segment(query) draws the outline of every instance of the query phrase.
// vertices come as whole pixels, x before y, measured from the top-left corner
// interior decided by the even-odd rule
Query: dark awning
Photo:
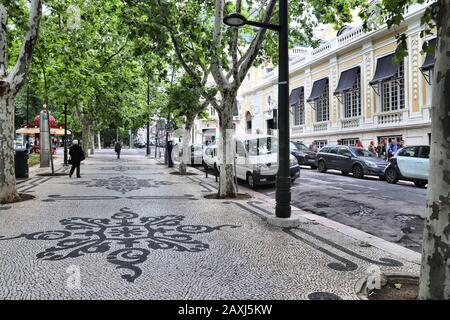
[[[426,71],[431,69],[434,68],[435,61],[435,57],[433,54],[429,53],[427,53],[425,59],[425,60],[421,68],[420,67],[421,71]],[[436,47],[436,38],[429,40],[429,46],[433,46]]]
[[[341,74],[338,85],[334,93],[335,94],[339,94],[347,90],[352,89],[357,79],[360,68],[361,67],[356,67],[351,69],[350,69],[343,72]]]
[[[301,97],[304,90],[304,87],[299,87],[294,89],[293,89],[290,95],[289,100],[289,106],[292,107],[296,105],[300,102]]]
[[[310,97],[309,97],[307,101],[310,102],[315,100],[323,96],[327,87],[328,82],[328,78],[323,78],[325,79],[321,79],[314,82]]]
[[[398,70],[399,66],[399,64],[393,64],[392,59],[394,58],[395,54],[395,53],[386,56],[378,59],[377,62],[376,71],[373,80],[368,84],[373,85],[382,81],[390,78],[394,76]]]

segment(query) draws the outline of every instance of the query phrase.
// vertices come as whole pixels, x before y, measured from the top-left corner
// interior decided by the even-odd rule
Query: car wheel
[[[391,168],[387,168],[385,172],[385,176],[384,176],[387,183],[394,184],[398,182],[398,175],[395,169]]]
[[[322,173],[325,173],[327,170],[326,165],[324,160],[320,160],[318,164],[318,171]]]
[[[343,171],[341,171],[342,175],[347,176],[349,175],[349,172]]]
[[[362,167],[360,166],[362,165],[355,165],[352,170],[353,177],[360,179],[364,177],[364,172]]]
[[[256,187],[253,176],[251,173],[248,173],[247,176],[247,182],[250,187],[250,188],[255,189],[256,189]]]
[[[415,183],[414,184],[418,187],[422,188],[426,186],[427,184],[427,182],[418,180],[417,180],[413,182]]]

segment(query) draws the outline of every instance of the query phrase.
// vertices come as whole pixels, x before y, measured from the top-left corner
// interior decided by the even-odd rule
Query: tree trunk
[[[89,122],[87,121],[82,121],[82,143],[81,145],[86,158],[90,157],[89,156],[89,150],[91,145],[90,141],[91,137],[91,127]]]
[[[234,178],[235,174],[234,169],[234,157],[233,138],[234,134],[233,113],[233,108],[236,98],[236,93],[230,93],[225,95],[223,101],[223,111],[219,112],[220,137],[219,144],[219,162],[220,180],[218,193],[220,198],[236,198],[236,187]]]
[[[90,136],[91,138],[91,145],[90,154],[93,155],[94,155],[95,145],[95,134],[93,131]]]
[[[446,0],[440,3],[438,16],[436,20],[438,33],[438,40],[435,54],[436,60],[433,79],[432,112],[432,143],[430,157],[429,179],[427,201],[427,218],[424,234],[419,299],[450,299],[450,57],[450,46],[448,30],[450,26],[450,0]]]
[[[0,203],[4,203],[13,202],[20,199],[16,189],[15,166],[13,145],[14,129],[14,95],[7,89],[5,93],[0,92],[0,160]]]
[[[191,130],[193,123],[193,119],[188,119],[184,129],[185,131],[183,135],[182,142],[182,156],[180,160],[180,170],[179,168],[180,175],[186,175],[187,173],[187,164],[190,160],[188,157],[189,151],[188,153],[191,136]]]

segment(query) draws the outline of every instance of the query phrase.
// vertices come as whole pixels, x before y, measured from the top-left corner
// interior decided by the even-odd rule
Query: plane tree
[[[28,10],[24,10],[24,2],[18,3],[10,0],[0,2],[0,160],[0,203],[18,201],[20,197],[17,191],[16,186],[13,143],[14,131],[14,111],[15,99],[18,93],[25,83],[27,78],[35,46],[37,41],[40,21],[42,14],[42,2],[39,0],[32,0]],[[21,42],[20,48],[16,57],[12,60],[8,58],[9,45],[13,44],[13,39],[8,39],[8,34],[11,29],[15,29],[19,32],[23,23],[20,18],[12,19],[9,14],[21,15],[25,12],[27,12],[28,21],[20,38],[14,39]],[[15,60],[14,66],[10,69],[9,65]]]

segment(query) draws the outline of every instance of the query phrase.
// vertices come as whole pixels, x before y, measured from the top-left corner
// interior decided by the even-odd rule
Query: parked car
[[[218,152],[218,146],[216,145],[210,145],[205,147],[203,155],[203,161],[205,169],[214,169],[217,174],[219,170],[218,167],[218,155],[217,150]]]
[[[190,145],[188,151],[188,158],[190,159],[190,163],[192,166],[201,165],[203,164],[203,145],[199,144],[192,144],[194,145]]]
[[[278,138],[268,135],[248,135],[244,136],[236,136],[234,139],[236,150],[236,175],[238,179],[245,180],[251,188],[255,188],[260,185],[275,183],[278,166]],[[294,156],[290,155],[290,173],[291,181],[294,182],[300,175],[300,167],[297,160]]]
[[[391,158],[388,166],[385,171],[385,178],[388,183],[394,184],[401,180],[413,181],[415,185],[419,187],[423,187],[428,184],[429,158],[430,150],[430,146],[424,145],[420,146],[411,146],[400,149],[395,156]]]
[[[203,165],[203,146],[201,145],[190,145],[188,146],[187,155],[187,164],[189,164],[193,166],[199,165]],[[172,157],[175,163],[180,163],[182,159],[183,155],[183,147],[182,143],[176,143],[173,147],[172,153]]]
[[[234,140],[236,167],[236,177],[241,180],[246,181],[250,187],[255,188],[262,185],[275,183],[278,170],[278,138],[268,135],[247,135],[243,136],[235,136]],[[220,165],[218,159],[218,147],[215,145],[211,146],[206,146],[204,150],[203,159],[206,168],[213,169],[219,174]],[[297,160],[294,156],[290,155],[290,173],[291,181],[293,182],[300,177],[300,167]]]
[[[144,141],[140,140],[137,140],[134,142],[134,146],[137,148],[144,148],[146,147],[146,143]]]
[[[305,165],[309,166],[313,169],[317,169],[316,164],[316,152],[311,151],[305,144],[298,142],[291,142],[290,145],[290,150],[292,155],[296,157],[297,160],[300,165]]]
[[[338,145],[334,146],[328,146],[330,145],[324,147],[317,153],[316,162],[319,172],[325,172],[330,169],[339,170],[341,171],[343,175],[347,175],[351,172],[355,178],[362,178],[366,175],[378,176],[380,180],[384,180],[384,171],[388,164],[386,161],[379,158],[373,153],[365,149],[361,148]]]

